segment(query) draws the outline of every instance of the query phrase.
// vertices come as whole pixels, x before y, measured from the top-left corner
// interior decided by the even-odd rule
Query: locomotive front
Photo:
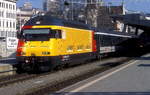
[[[49,28],[32,28],[34,27],[30,28],[24,27],[20,33],[18,37],[19,39],[17,50],[17,57],[18,63],[22,65],[23,69],[28,70],[39,69],[40,66],[41,68],[45,65],[47,65],[46,63],[50,62],[51,60],[52,62],[50,55],[51,57],[51,51],[53,51],[52,48],[53,45],[52,44],[54,41],[55,36],[57,36],[55,31]],[[51,66],[45,66],[48,67],[53,67]],[[47,69],[45,68],[44,68],[45,70]],[[58,32],[57,34],[59,34]],[[54,40],[51,40],[52,39]]]

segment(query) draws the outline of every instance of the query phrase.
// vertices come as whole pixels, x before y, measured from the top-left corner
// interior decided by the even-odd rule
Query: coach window
[[[122,38],[120,37],[116,37],[116,41],[117,45],[118,43],[122,42]]]
[[[104,46],[104,41],[105,43],[103,35],[100,35],[100,45],[103,46]]]

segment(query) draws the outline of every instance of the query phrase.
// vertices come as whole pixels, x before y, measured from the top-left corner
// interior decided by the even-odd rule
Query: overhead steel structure
[[[138,34],[138,30],[141,29],[145,31],[150,30],[150,14],[127,14],[125,15],[114,15],[110,17],[112,17],[114,21],[118,20],[123,22],[125,26],[129,26],[135,27],[136,28],[136,32],[134,33]],[[126,27],[123,29],[125,30],[126,28]]]

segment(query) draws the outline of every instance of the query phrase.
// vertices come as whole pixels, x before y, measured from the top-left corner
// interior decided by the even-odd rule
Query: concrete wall
[[[0,57],[7,57],[14,58],[16,56],[15,52],[17,51],[15,50],[10,50],[6,49],[6,42],[4,42],[0,41]]]

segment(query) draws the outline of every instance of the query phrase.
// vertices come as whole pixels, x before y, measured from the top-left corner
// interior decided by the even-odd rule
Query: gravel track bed
[[[14,83],[19,81],[23,81],[28,79],[36,77],[36,75],[34,74],[31,75],[27,74],[15,74],[17,75],[8,76],[0,78],[0,88],[4,86],[7,86]]]
[[[21,74],[17,74],[9,76],[5,76],[0,78],[0,88],[1,88],[5,86],[12,85],[14,83],[25,81],[36,78],[41,76],[48,75],[54,72],[55,72],[57,71],[53,71],[45,73],[39,74],[41,73],[37,74],[31,74],[25,73]]]
[[[87,72],[84,72],[84,71],[81,73],[76,75],[63,80],[61,80],[57,82],[53,85],[54,84],[48,84],[44,86],[42,86],[38,88],[29,89],[31,90],[29,92],[29,90],[24,93],[27,95],[49,95],[51,93],[55,93],[55,92],[60,90],[66,87],[76,83],[83,80],[98,74],[113,68],[114,67],[118,66],[127,61],[132,60],[128,58],[123,58],[121,59],[116,60],[118,61],[104,62],[99,65],[99,68],[92,69],[88,69]],[[93,64],[96,65],[96,63]]]
[[[81,65],[74,67],[69,68],[61,71],[59,71],[45,75],[32,79],[19,82],[15,83],[14,84],[3,87],[0,88],[0,95],[15,95],[30,94],[35,95],[33,94],[40,95],[44,93],[42,92],[46,93],[53,92],[58,90],[64,87],[72,84],[79,81],[94,75],[103,71],[106,70],[111,67],[111,68],[117,65],[118,64],[113,64],[116,63],[120,64],[124,61],[127,61],[127,58],[123,57],[124,58],[112,58],[107,60],[92,62],[87,64]],[[109,63],[111,65],[101,65],[105,63]],[[85,75],[84,77],[82,76]],[[36,93],[33,93],[34,92]]]

